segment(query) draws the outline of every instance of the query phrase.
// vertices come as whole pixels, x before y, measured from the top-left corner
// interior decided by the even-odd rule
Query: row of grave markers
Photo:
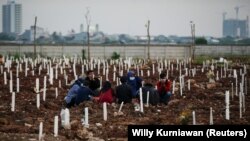
[[[228,121],[230,119],[229,106],[229,91],[226,91],[225,96],[225,105],[226,105],[225,117]],[[242,118],[242,104],[243,106],[243,110],[245,113],[245,103],[242,102],[242,99],[244,99],[244,95],[243,94],[242,96],[240,91],[240,93],[239,99],[240,101],[240,107],[239,105],[240,111],[240,118]],[[57,137],[58,135],[58,116],[55,116],[54,123],[54,136]],[[85,111],[84,126],[84,127],[88,128],[89,127],[88,118],[88,109],[86,106]],[[107,121],[107,105],[105,101],[103,104],[103,117],[104,121]],[[68,109],[64,110],[67,111],[65,115],[67,115],[62,119],[64,119],[63,124],[71,124],[70,123],[69,111]],[[144,113],[143,108],[142,91],[140,87],[140,112]],[[39,140],[41,140],[43,136],[42,133],[43,124],[41,121],[39,128]],[[211,106],[210,109],[210,115],[209,124],[212,125],[213,125],[213,111]],[[196,120],[195,111],[192,112],[193,121],[193,125],[196,125]],[[123,106],[123,102],[122,102],[119,109],[118,113],[121,112],[122,106]],[[147,92],[147,106],[148,104],[148,96],[149,94]],[[13,94],[15,94],[14,92]],[[67,125],[69,126],[71,125]],[[13,95],[12,96],[13,98]]]
[[[181,75],[181,70],[185,70],[185,76],[189,76],[189,72],[187,67],[185,67],[189,65],[185,64],[190,62],[186,61],[181,61],[177,60],[172,62],[169,61],[171,60],[164,60],[165,63],[159,62],[158,63],[158,69],[157,69],[159,73],[165,68],[168,72],[169,71],[173,72],[174,70],[173,68],[174,62],[177,62],[176,68],[174,69],[179,70],[180,70],[180,77]],[[50,84],[53,84],[53,70],[54,70],[51,65],[51,60],[41,59],[35,59],[35,63],[30,59],[24,58],[25,66],[25,76],[27,76],[27,70],[29,70],[28,66],[28,62],[30,62],[32,67],[32,76],[34,73],[34,64],[37,65],[38,60],[42,61],[43,67],[44,68],[46,68],[46,63],[48,63],[49,64],[47,68],[47,73],[50,77]],[[82,74],[84,74],[84,67],[85,65],[87,71],[90,64],[91,68],[92,69],[98,67],[98,75],[100,75],[100,65],[102,61],[103,69],[103,76],[106,76],[106,80],[108,79],[109,69],[109,65],[107,61],[101,60],[103,61],[97,60],[88,62],[84,59],[85,64],[83,65],[82,66]],[[121,60],[118,62],[119,66],[119,72],[123,72],[123,66],[125,66],[124,70],[128,71],[131,66],[131,61],[130,57],[127,61],[123,61],[128,63],[122,64]],[[55,67],[56,73],[56,80],[57,78],[58,65],[62,64],[62,62],[63,62],[63,66],[64,67],[60,66],[61,73],[62,75],[62,69],[65,68],[65,62],[69,62],[68,59],[64,58],[64,63],[60,58],[60,60],[58,64],[56,64],[56,69]],[[143,76],[143,70],[140,71],[139,68],[141,68],[144,64],[142,63],[138,65],[134,64],[132,64],[132,65],[136,66],[138,76]],[[74,61],[73,68],[73,73],[75,77],[75,79],[77,79],[76,66],[77,58],[74,58],[73,63]],[[11,60],[7,60],[5,64],[6,65],[9,71],[11,65],[10,65],[12,61]],[[193,78],[196,72],[196,68],[190,69],[192,73]],[[224,67],[225,75],[226,77],[226,72],[228,69],[225,64],[227,64],[228,63],[224,63]],[[151,74],[155,74],[155,65],[153,64],[152,72],[154,72]],[[204,71],[204,67],[208,69],[207,65],[203,65],[202,69],[201,69],[203,73]],[[112,60],[110,64],[114,64],[114,73],[115,71],[116,73],[116,67]],[[42,65],[40,65],[39,68],[39,76],[42,69]],[[113,75],[113,81],[116,81],[115,73]],[[211,70],[214,70],[214,67],[212,63],[211,68]],[[148,76],[150,76],[150,70],[147,71]],[[22,66],[21,64],[16,67],[20,66],[20,70],[21,70]],[[222,67],[221,70],[221,77],[223,77],[222,74]],[[181,69],[182,66],[184,66],[184,69]],[[69,63],[66,64],[70,67]],[[94,61],[94,64],[90,63]],[[165,64],[166,65],[161,65],[161,64]],[[139,71],[140,72],[142,73],[140,75]],[[218,79],[218,75],[217,76],[216,78]],[[171,70],[170,68],[169,66],[171,66]],[[16,63],[19,64],[19,62]],[[96,64],[97,61],[97,66]],[[17,73],[18,75],[18,70]],[[218,74],[218,70],[217,73]]]
[[[39,79],[36,79],[36,83],[37,97],[37,106],[39,109],[40,105],[40,101],[39,86]],[[184,84],[184,75],[181,75],[181,70],[180,73],[180,94],[182,97],[182,89],[185,88]],[[241,87],[241,91],[243,94],[244,80],[244,76],[246,72],[246,68],[244,65],[244,74],[240,69],[240,73],[242,76],[242,83],[240,83]],[[53,68],[51,69],[50,67],[49,72],[50,80],[50,84],[53,84]],[[12,73],[12,72],[10,69],[10,92],[13,92]],[[46,76],[44,76],[44,88],[43,99],[45,102],[46,92]],[[235,69],[234,71],[234,75],[233,75],[236,80],[236,84],[238,84],[237,81],[237,73]],[[238,96],[237,91],[238,93],[238,85],[235,85],[235,95]],[[19,78],[17,78],[17,94],[19,91]],[[6,76],[6,72],[4,72],[4,84],[8,83],[7,82]],[[247,79],[245,79],[245,93],[247,93],[247,86],[246,88]],[[10,60],[5,63],[9,64],[5,66],[11,66],[11,60]],[[188,90],[190,90],[190,80],[188,80]],[[175,86],[175,82],[174,80],[173,88],[173,92],[174,94]],[[232,99],[233,97],[233,82],[232,84]],[[56,98],[58,94],[57,88],[56,89]],[[195,72],[196,74],[196,70],[194,69],[195,71],[192,71],[194,76]],[[17,77],[18,75],[18,70],[20,69],[17,69]],[[25,63],[25,66],[27,66],[27,63]],[[119,84],[118,81],[117,79],[117,84]],[[11,99],[16,99],[12,96],[13,98]],[[24,69],[27,70],[27,68]],[[64,78],[67,79],[67,77]],[[50,64],[51,67],[51,62]],[[114,77],[115,79],[115,74]],[[66,83],[67,85],[67,80]],[[14,93],[13,95],[15,96]],[[14,103],[16,102],[11,102]],[[25,62],[27,62],[26,60]],[[52,61],[48,61],[50,62]],[[18,64],[17,66],[19,66]],[[72,65],[74,66],[76,65]],[[74,68],[76,67],[72,67]],[[212,66],[211,68],[213,68]],[[76,69],[72,69],[74,70]],[[185,70],[187,70],[186,68]],[[108,74],[107,72],[106,74]],[[59,84],[61,84],[60,82]],[[181,68],[181,65],[180,66]]]
[[[180,95],[182,95],[183,88],[185,88],[184,84],[184,76],[187,76],[188,74],[188,70],[186,67],[185,70],[186,71],[185,75],[182,75],[181,70],[181,62],[178,66],[178,62],[179,62],[177,59],[177,67],[179,66],[180,68],[180,81],[179,81],[181,85],[180,86]],[[53,85],[53,79],[54,75],[53,70],[54,70],[51,66],[51,61],[47,61],[46,59],[42,59],[45,60],[42,62],[49,62],[49,67],[46,68],[48,69],[47,73],[50,76],[49,79],[50,84]],[[236,80],[235,90],[235,94],[237,97],[238,93],[238,85],[237,81],[238,79],[236,70],[234,70],[234,75],[233,75]],[[244,64],[244,72],[243,74],[241,69],[240,72],[241,76],[242,74],[242,84],[244,88],[244,76],[246,73],[246,67]],[[13,90],[12,77],[12,71],[10,71],[10,92],[14,91]],[[31,65],[33,69],[33,64],[32,60],[28,59],[24,59],[25,65],[25,70],[28,70],[27,65],[28,60],[31,62]],[[74,59],[73,70],[75,78],[76,80],[77,78],[75,66],[76,59]],[[11,60],[7,60],[5,64],[9,70],[12,61]],[[117,79],[115,79],[116,77],[116,73],[114,72],[113,77],[113,80],[116,80],[118,86],[120,83],[117,76]],[[4,72],[4,84],[7,84],[7,81],[6,72]],[[46,88],[46,83],[44,83],[45,87],[44,88],[44,94],[43,98],[45,102]],[[196,69],[194,68],[195,69],[191,69],[192,75],[194,77],[196,73]],[[19,78],[17,78],[17,94],[19,91]],[[245,79],[245,93],[247,93],[247,79]],[[228,63],[224,63],[224,69],[225,71],[228,67]],[[108,68],[110,67],[107,67],[106,74],[106,81],[108,77]],[[19,65],[17,65],[17,75],[15,76],[18,76],[19,72],[18,66],[21,66],[21,64]],[[190,90],[190,80],[188,80],[188,90]],[[175,82],[174,80],[173,88],[173,92],[174,94],[175,86]],[[56,66],[56,80],[57,78],[57,71],[58,63]],[[169,64],[169,65],[166,66],[170,66],[170,61],[168,61],[168,63],[166,63],[167,61],[165,60],[165,64]],[[68,79],[67,75],[65,75],[66,84],[67,86],[67,79]],[[214,67],[212,63],[211,68],[211,70],[214,70]],[[98,60],[98,66],[100,66],[100,60]],[[203,68],[206,66],[204,62],[203,65],[202,72],[203,70]],[[62,75],[62,67],[60,67],[61,73]],[[137,72],[139,72],[139,67],[137,67]],[[218,70],[216,79],[218,80]],[[233,92],[233,82],[232,84],[232,94]],[[84,72],[84,68],[82,64],[82,69]],[[43,63],[43,66],[46,67],[45,63]],[[168,71],[167,69],[167,77],[168,75],[169,69]],[[35,59],[35,64],[37,64],[37,62]],[[105,63],[103,63],[104,67],[105,69]],[[41,66],[40,65],[39,70],[41,70]],[[131,63],[128,63],[129,65],[130,67]],[[27,74],[27,71],[25,71],[25,74]],[[222,70],[221,72],[221,78],[222,76]],[[93,66],[94,65],[91,65],[91,69]],[[65,71],[64,69],[64,74],[66,74]],[[154,69],[154,64],[153,66],[153,71]],[[114,71],[116,70],[115,68],[114,66]],[[172,64],[171,64],[172,67],[174,65]],[[60,62],[62,62],[61,59]],[[34,70],[31,71],[34,72]],[[120,71],[123,72],[123,70]],[[61,83],[58,84],[61,85]],[[67,62],[69,61],[64,61]],[[162,69],[157,69],[160,70]],[[225,73],[226,75],[226,70]]]
[[[245,78],[246,72],[246,66],[244,66],[244,73],[240,70],[241,79],[239,97],[239,104],[240,118],[242,118],[242,111],[245,112],[245,94],[247,94],[247,78]],[[184,76],[189,76],[189,74],[192,74],[193,78],[196,74],[196,68],[191,69],[188,72],[188,68],[185,68],[185,75],[182,75],[181,66],[182,68],[182,63],[179,64],[179,66],[177,62],[176,70],[180,69],[180,74],[179,78],[180,86],[180,95],[182,95],[182,91],[185,87]],[[12,61],[8,59],[5,63],[5,67],[7,67],[7,71],[10,75],[10,91],[12,94],[11,111],[14,111],[15,107],[15,92],[13,92],[13,82],[11,67]],[[51,65],[51,61],[47,61],[44,58],[43,64],[43,68],[47,68],[47,75],[49,75],[49,81],[52,86],[53,84],[54,74],[53,69]],[[34,77],[34,63],[35,67],[39,61],[32,62],[32,60],[28,59],[24,59],[25,67],[25,77],[27,77],[29,68],[28,69],[28,64],[30,61],[32,69],[31,72]],[[226,96],[225,100],[226,110],[225,118],[228,120],[230,119],[229,106],[229,91],[227,91],[225,95]],[[232,70],[231,68],[229,75],[230,76],[235,78],[235,95],[238,96],[238,83],[237,70],[233,70],[233,75],[231,75]],[[21,63],[16,63],[18,64],[16,68],[17,86],[16,93],[20,92],[19,91],[19,69],[22,73],[22,67]],[[37,77],[36,82],[37,104],[37,108],[41,107],[40,106],[39,80]],[[119,61],[119,66],[120,74],[123,74],[124,70],[121,69],[124,65],[128,72],[128,68],[131,67],[131,59],[129,59],[128,64],[122,65]],[[108,64],[103,63],[103,75],[106,75],[106,81],[109,73],[109,68]],[[221,67],[221,78],[225,77],[227,76],[228,64],[224,63],[224,74]],[[46,88],[47,76],[44,76],[44,89],[43,99],[45,102],[46,94]],[[167,71],[167,77],[170,70],[173,72],[173,64],[169,63],[164,63],[166,67],[164,68],[172,68]],[[61,75],[63,71],[64,77],[66,81],[66,86],[68,81],[67,82],[68,77],[64,68],[60,66]],[[4,84],[7,85],[7,75],[5,71],[3,73],[3,67],[1,64],[1,74],[4,73]],[[76,60],[74,58],[73,70],[73,74],[77,80],[76,69]],[[103,106],[104,116],[104,120],[107,120],[107,106],[105,106],[106,102]],[[140,111],[143,112],[143,106],[142,97],[140,91]],[[210,124],[213,124],[212,115],[212,107],[210,107]],[[88,121],[87,114],[88,109],[85,109],[85,114],[86,112],[85,119],[86,125],[88,125]],[[114,72],[113,77],[113,81],[117,81],[117,85],[120,84],[116,78],[118,78]],[[58,77],[58,71],[58,63],[55,70],[56,75],[55,79],[59,78]],[[160,62],[158,69],[160,71],[162,70],[164,65]],[[195,111],[193,111],[193,124],[196,124],[195,115]],[[86,70],[88,70],[89,63],[88,65],[82,65],[82,73],[85,71],[83,66],[86,66]],[[65,66],[65,64],[69,65],[69,61],[65,58],[65,63],[62,64]],[[98,72],[100,72],[100,60],[98,60]],[[138,65],[136,65],[138,75],[140,76],[139,69],[140,69]],[[207,68],[204,64],[200,72],[204,72],[204,69]],[[93,65],[90,62],[90,68],[93,69],[97,65]],[[219,79],[218,75],[220,73],[216,70],[216,79]],[[190,79],[188,79],[188,90],[190,90]],[[39,76],[42,69],[42,64],[39,67]],[[173,94],[175,89],[175,80],[173,83]],[[153,69],[152,73],[155,74],[155,68],[153,64]],[[233,84],[232,82],[232,100],[233,98]],[[151,74],[149,70],[147,71],[148,77]],[[61,82],[59,79],[59,87],[61,87]],[[141,69],[141,76],[143,76],[143,72]],[[58,94],[56,87],[56,98]],[[50,62],[47,67],[46,62]],[[116,71],[116,67],[112,66],[115,68],[112,70]],[[213,70],[213,64],[210,69]],[[184,62],[183,65],[187,65]],[[123,103],[122,103],[120,108],[122,107]],[[245,90],[243,89],[245,85]],[[163,62],[167,62],[166,60]],[[44,125],[40,125],[40,127]],[[121,109],[118,110],[121,111]],[[58,116],[57,119],[58,122]],[[40,137],[40,131],[39,134]],[[147,98],[148,100],[148,95]],[[58,128],[58,124],[57,127]]]

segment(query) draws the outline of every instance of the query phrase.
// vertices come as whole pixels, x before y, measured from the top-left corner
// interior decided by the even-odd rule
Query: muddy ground
[[[190,68],[196,68],[196,75],[193,77],[190,75],[184,77],[185,81],[185,86],[182,97],[179,90],[179,70],[176,70],[176,62],[173,62],[173,71],[169,70],[169,75],[176,79],[176,86],[175,93],[172,97],[168,105],[161,104],[154,106],[144,107],[144,113],[139,112],[134,110],[134,104],[125,104],[122,109],[123,114],[119,115],[114,114],[119,110],[119,104],[115,103],[108,105],[108,121],[103,121],[103,108],[101,104],[90,101],[82,103],[78,106],[70,109],[70,115],[71,129],[66,129],[61,126],[61,121],[60,112],[63,107],[63,100],[69,88],[65,81],[64,77],[58,66],[58,79],[54,79],[53,85],[49,84],[47,69],[42,69],[41,75],[38,75],[40,65],[43,66],[43,63],[38,63],[34,68],[34,76],[32,76],[31,64],[29,64],[28,76],[26,78],[24,71],[25,63],[21,63],[23,71],[19,73],[20,85],[20,92],[16,93],[15,110],[13,113],[11,110],[11,99],[12,95],[9,89],[9,82],[10,76],[7,72],[8,85],[4,85],[4,74],[0,73],[0,140],[16,140],[20,141],[33,140],[38,140],[39,126],[40,122],[43,122],[43,140],[60,140],[64,141],[71,140],[127,140],[127,125],[141,124],[144,125],[181,125],[185,124],[192,125],[192,111],[195,111],[196,117],[196,124],[201,125],[209,125],[210,107],[213,107],[213,122],[217,125],[227,125],[250,124],[250,91],[249,87],[243,89],[248,92],[245,96],[245,109],[242,109],[242,118],[240,118],[239,107],[239,97],[235,93],[231,95],[232,90],[231,83],[235,83],[235,78],[227,76],[234,75],[232,69],[236,69],[239,77],[241,68],[244,72],[243,66],[244,62],[232,63],[230,65],[225,78],[221,78],[210,86],[206,74],[211,67],[205,67],[203,74],[201,71],[202,65],[192,64]],[[34,90],[36,77],[40,79],[40,88],[43,88],[43,81],[45,74],[47,77],[47,92],[46,101],[41,100],[43,92],[40,92],[41,104],[39,110],[36,106],[36,94]],[[157,67],[158,63],[154,61],[156,73],[152,75],[152,62],[140,65],[144,73],[143,80],[151,81],[154,85],[158,79],[159,75]],[[230,90],[230,120],[225,120],[225,91]],[[81,119],[83,118],[85,106],[89,108],[89,128],[85,128],[82,124]],[[10,69],[13,74],[13,91],[16,91],[16,63],[14,60]],[[59,115],[59,133],[58,137],[54,137],[54,117]],[[72,66],[72,61],[70,67],[66,65],[65,70],[68,76],[68,83],[74,79]],[[113,65],[109,66],[109,80],[113,80]],[[82,64],[76,64],[77,75],[81,74],[82,70]],[[220,75],[222,65],[216,65],[214,72],[218,70]],[[187,83],[187,79],[191,79],[191,89],[189,92]],[[248,87],[250,83],[249,78],[249,68],[247,75],[246,73]],[[55,92],[56,87],[58,87],[58,96],[56,99]],[[151,70],[151,76],[147,76],[147,69]],[[102,64],[100,74],[105,81],[105,75],[102,75]],[[61,80],[61,88],[59,88],[59,80]],[[183,69],[181,74],[185,74],[185,69]],[[55,69],[56,61],[52,65]],[[4,71],[9,71],[4,66]],[[242,82],[240,76],[238,82]],[[113,82],[114,88],[117,82]],[[250,68],[248,63],[245,67]],[[97,67],[94,72],[97,74]],[[187,69],[191,65],[186,65]],[[238,91],[240,90],[238,83]],[[119,70],[118,64],[116,67]],[[86,71],[86,64],[84,66]]]

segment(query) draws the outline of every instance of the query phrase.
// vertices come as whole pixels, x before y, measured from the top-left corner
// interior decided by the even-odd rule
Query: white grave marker
[[[210,109],[210,118],[209,122],[210,120],[209,124],[212,125],[213,125],[213,111],[211,106]]]
[[[58,135],[58,116],[55,116],[54,119],[54,137],[57,137]]]
[[[88,107],[86,107],[85,110],[85,118],[84,122],[85,120],[84,127],[89,128],[89,122],[88,117],[89,119],[88,111]]]
[[[103,104],[103,115],[104,121],[107,121],[107,103],[105,101]]]
[[[12,92],[12,96],[11,107],[11,111],[14,112],[15,110],[15,94],[16,93]]]
[[[44,140],[43,139],[43,122],[40,122],[39,127],[39,138],[38,136],[39,140],[40,141]]]
[[[228,120],[230,120],[230,116],[229,105],[230,104],[229,99],[229,91],[226,91],[225,97],[226,109],[225,114],[225,118]]]
[[[196,120],[195,111],[192,112],[193,121],[193,125],[196,125]]]
[[[142,92],[142,88],[140,88],[140,111],[143,113],[144,112],[143,107],[143,103]]]

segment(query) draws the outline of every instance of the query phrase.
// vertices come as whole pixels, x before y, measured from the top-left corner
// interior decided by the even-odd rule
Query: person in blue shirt
[[[73,106],[79,105],[81,102],[90,100],[92,99],[92,95],[94,95],[93,91],[88,87],[88,85],[87,81],[83,78],[79,78],[79,79],[75,81],[69,90],[65,98],[64,99],[66,103],[66,107],[69,108]]]
[[[136,98],[137,96],[137,91],[138,91],[141,86],[142,88],[142,79],[140,77],[136,76],[134,71],[129,71],[127,74],[127,84],[130,85],[131,89],[132,87],[132,92],[133,98]]]

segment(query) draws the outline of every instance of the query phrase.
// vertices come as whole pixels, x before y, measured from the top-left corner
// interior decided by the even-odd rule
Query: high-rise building
[[[230,36],[236,38],[234,37],[241,38],[248,38],[249,36],[249,19],[247,15],[246,20],[240,20],[239,17],[239,9],[245,6],[241,5],[243,6],[241,6],[237,6],[234,8],[236,12],[236,15],[235,19],[226,19],[226,16],[227,12],[223,12],[223,37]]]
[[[15,0],[8,0],[7,4],[2,6],[2,26],[3,32],[7,33],[11,33],[20,34],[22,31],[22,5],[15,2]]]
[[[96,32],[99,32],[99,24],[96,24]]]
[[[246,20],[229,19],[228,19],[224,19],[226,20],[223,20],[223,35],[224,37],[229,36],[234,37],[247,38],[249,33],[248,24],[248,19]]]
[[[80,26],[80,33],[84,32],[84,27],[82,23]]]

